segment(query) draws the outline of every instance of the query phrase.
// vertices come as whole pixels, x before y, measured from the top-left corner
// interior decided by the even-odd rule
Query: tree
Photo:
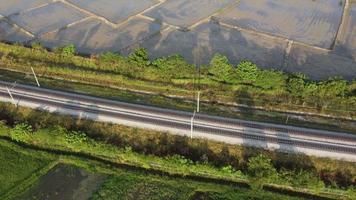
[[[304,74],[298,73],[296,74],[295,74],[289,78],[287,86],[287,90],[295,97],[302,98],[307,83],[306,82],[307,77]]]
[[[336,79],[329,79],[329,80],[322,82],[319,84],[318,91],[319,96],[325,98],[341,97],[344,97],[347,90],[347,82],[346,80]]]
[[[188,64],[182,56],[178,55],[173,55],[171,56],[157,59],[151,63],[157,68],[160,77],[165,80],[170,80],[174,78],[187,78],[191,76],[195,73],[195,67],[192,65]]]
[[[334,99],[338,97],[344,97],[347,91],[347,81],[339,79],[329,79],[329,80],[319,83],[317,89],[316,93],[315,93],[317,97],[317,102],[319,106],[323,107],[327,107],[330,102]]]
[[[135,51],[128,56],[128,59],[130,63],[135,65],[135,66],[143,68],[144,67],[148,66],[150,64],[147,50],[144,48],[137,48]]]
[[[227,83],[231,83],[233,80],[235,76],[234,75],[234,68],[229,62],[227,57],[220,54],[215,54],[210,63],[209,73],[213,76],[213,79],[218,80],[216,81]]]
[[[246,83],[253,83],[256,81],[258,74],[259,69],[258,68],[256,65],[251,62],[247,61],[244,61],[237,65],[236,70],[236,74],[241,82]]]
[[[277,89],[284,89],[286,85],[286,75],[279,71],[271,70],[262,70],[258,72],[258,74],[257,79],[254,85],[261,88],[266,90]]]

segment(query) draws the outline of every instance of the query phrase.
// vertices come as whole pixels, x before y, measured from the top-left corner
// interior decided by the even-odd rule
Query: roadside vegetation
[[[232,184],[217,183],[201,180],[196,180],[188,178],[165,176],[138,170],[126,169],[122,167],[114,167],[100,162],[77,156],[62,155],[58,152],[54,153],[31,149],[30,147],[24,147],[15,143],[0,139],[0,149],[3,150],[2,156],[7,156],[9,159],[3,160],[2,165],[15,166],[20,166],[25,164],[15,157],[21,157],[26,156],[29,162],[39,165],[43,165],[45,160],[54,160],[52,164],[48,167],[38,170],[37,176],[17,180],[15,185],[11,185],[11,187],[5,195],[1,189],[0,196],[1,200],[26,199],[55,199],[59,197],[74,197],[81,198],[90,197],[95,200],[103,199],[108,200],[112,199],[141,200],[165,199],[180,200],[215,199],[233,200],[238,199],[244,200],[252,199],[261,200],[265,199],[278,200],[301,200],[306,199],[301,197],[294,197],[283,194],[237,186]],[[20,169],[16,167],[13,169],[9,168],[0,168],[1,173],[16,175],[20,171],[30,171],[30,169]],[[85,174],[90,178],[86,180],[89,185],[83,184],[79,186],[81,174]],[[95,185],[95,190],[83,192],[83,190],[91,188],[90,184]],[[56,188],[48,188],[47,185],[56,185],[60,185]],[[1,178],[2,183],[6,183],[9,179]],[[58,191],[63,192],[58,195]],[[103,177],[99,179],[94,177]]]
[[[28,145],[35,149],[67,155],[78,156],[91,159],[111,165],[144,170],[148,172],[185,177],[196,179],[206,179],[218,182],[228,182],[229,184],[246,185],[256,190],[270,191],[271,190],[289,194],[294,192],[327,197],[338,199],[347,199],[356,196],[355,190],[356,182],[356,168],[354,163],[299,155],[268,151],[221,143],[200,139],[191,139],[184,137],[116,125],[77,119],[71,117],[59,115],[23,108],[16,108],[12,105],[0,103],[0,118],[3,122],[0,126],[0,135],[2,139],[13,141]],[[110,181],[107,187],[112,187]]]
[[[134,52],[126,57],[113,53],[107,53],[90,57],[77,56],[73,45],[57,48],[50,52],[37,43],[33,43],[31,49],[16,45],[9,45],[0,43],[0,68],[25,73],[30,72],[28,67],[33,67],[40,77],[45,77],[91,84],[107,87],[119,88],[128,90],[146,92],[190,99],[194,99],[198,90],[202,91],[202,101],[214,104],[219,103],[231,105],[242,105],[253,108],[261,108],[268,110],[303,112],[347,119],[355,119],[356,107],[356,81],[348,81],[337,78],[320,81],[314,81],[302,74],[286,74],[280,71],[262,69],[248,61],[244,61],[235,66],[229,63],[228,59],[223,55],[217,54],[213,57],[209,65],[197,67],[188,63],[179,55],[174,55],[149,61],[148,53],[145,49],[139,48]]]

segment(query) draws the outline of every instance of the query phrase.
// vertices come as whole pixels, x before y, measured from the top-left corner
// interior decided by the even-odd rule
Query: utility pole
[[[197,111],[199,114],[200,110],[200,93],[202,92],[198,91],[197,100]]]
[[[10,96],[13,103],[17,108],[17,105],[11,93],[11,92],[8,87],[6,87],[7,91],[8,91],[9,95]]]
[[[191,129],[190,136],[192,140],[193,138],[194,124],[194,118],[196,114],[196,111],[194,111],[193,116],[191,118]]]
[[[289,115],[287,115],[287,118],[285,123],[287,124],[289,119]]]
[[[40,85],[37,77],[33,68],[32,66],[31,69],[35,78],[36,82],[38,87],[40,87]]]

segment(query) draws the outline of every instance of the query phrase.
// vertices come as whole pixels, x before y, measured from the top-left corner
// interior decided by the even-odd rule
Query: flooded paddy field
[[[0,0],[0,14],[4,16],[8,16],[12,14],[17,14],[17,13],[26,11],[26,10],[41,6],[50,2],[52,2],[49,0]]]
[[[16,24],[22,27],[32,33],[36,34],[36,35],[57,29],[61,28],[69,24],[77,21],[87,17],[87,15],[61,2],[55,2],[55,3],[36,9],[31,10],[26,12],[10,16],[9,19]]]
[[[341,27],[340,36],[337,41],[336,44],[336,51],[339,55],[348,57],[356,61],[356,1],[352,1],[350,5],[348,10],[346,11],[344,27]]]
[[[49,200],[62,200],[64,199],[69,200],[73,199],[77,200],[81,200],[90,199],[94,192],[97,190],[107,177],[108,176],[98,173],[91,173],[81,168],[69,165],[59,164],[52,169],[46,174],[40,178],[37,184],[22,195],[23,196],[17,199],[22,200],[34,199]]]
[[[30,40],[34,38],[30,36],[24,32],[19,28],[11,24],[5,20],[0,18],[0,40],[5,40],[9,42],[16,42],[25,43]]]
[[[294,44],[287,60],[286,67],[282,70],[289,72],[300,72],[309,75],[313,79],[324,79],[326,74],[333,76],[340,76],[350,80],[354,79],[356,76],[356,62],[353,60],[346,57],[335,54],[335,52],[331,51],[321,51],[317,49],[302,45]]]
[[[99,20],[94,18],[89,19],[81,22],[70,27],[46,34],[39,37],[39,41],[44,45],[51,48],[55,48],[59,44],[63,45],[74,44],[79,52],[86,54],[98,53],[110,51],[112,52],[116,52],[136,42],[144,39],[158,33],[161,29],[161,25],[150,20],[134,18],[126,22],[121,26],[114,28],[107,24],[106,24]]]
[[[160,1],[156,0],[119,0],[121,1],[115,0],[68,0],[72,3],[81,8],[89,11],[99,16],[104,17],[113,23],[120,23],[125,20],[129,17],[139,13],[148,8],[155,5]]]
[[[149,12],[145,13],[145,15],[176,26],[186,27],[191,25],[195,23],[204,18],[208,17],[221,9],[225,8],[229,5],[236,2],[236,0],[167,0],[167,1]]]
[[[24,0],[8,1],[0,0],[0,40],[7,42],[19,42],[27,45],[36,41],[49,48],[71,44],[76,46],[78,53],[87,54],[97,54],[110,51],[126,54],[130,53],[135,47],[142,46],[148,48],[151,58],[166,56],[173,54],[180,54],[193,64],[207,64],[215,53],[225,54],[235,64],[243,60],[250,60],[264,68],[272,68],[284,70],[290,72],[302,72],[315,79],[324,79],[333,76],[340,76],[351,79],[356,77],[356,1],[352,0],[239,0],[130,0],[119,1],[111,0],[63,0],[59,1],[49,0]]]
[[[316,46],[323,48],[331,48],[331,46],[335,37],[342,18],[344,1],[340,0],[317,0],[313,1],[309,0],[301,0],[297,1],[293,0],[241,0],[241,2],[232,9],[219,15],[218,18],[223,22],[232,25],[263,32],[273,35],[280,36],[293,40]]]
[[[284,49],[288,46],[286,41],[273,38],[265,38],[264,40],[260,40],[260,36],[252,33],[244,32],[223,27],[213,22],[206,22],[187,32],[174,30],[167,31],[162,34],[155,36],[150,39],[144,41],[138,45],[147,48],[151,54],[151,58],[156,58],[170,54],[174,54],[178,52],[190,62],[197,64],[208,64],[212,56],[217,52],[221,53],[227,56],[231,61],[235,63],[242,60],[254,60],[255,63],[261,66],[268,66],[277,68],[281,68],[283,64]],[[132,51],[136,47],[132,47],[126,54]]]

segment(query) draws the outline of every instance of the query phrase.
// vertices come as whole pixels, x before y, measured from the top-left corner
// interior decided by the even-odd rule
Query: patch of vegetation
[[[255,107],[286,111],[300,111],[354,119],[356,111],[352,108],[356,108],[356,98],[353,87],[355,81],[346,81],[336,77],[321,81],[313,81],[304,75],[296,74],[287,74],[274,70],[264,70],[250,62],[244,61],[235,66],[231,64],[224,55],[216,54],[209,65],[198,68],[187,63],[181,56],[177,55],[161,58],[152,61],[148,60],[148,52],[144,49],[140,48],[127,57],[112,53],[107,53],[89,58],[75,56],[75,47],[71,45],[66,47],[57,48],[54,52],[49,52],[35,44],[31,49],[18,46],[0,44],[0,51],[2,55],[0,60],[1,68],[9,70],[14,70],[24,72],[28,71],[29,66],[34,67],[39,76],[60,79],[77,81],[77,82],[94,84],[106,87],[124,88],[130,90],[135,90],[170,96],[177,96],[188,99],[194,97],[197,90],[202,90],[202,100],[209,102],[219,102],[227,104],[235,103]]]
[[[215,184],[198,182],[179,178],[175,179],[171,179],[149,175],[143,176],[139,174],[129,174],[123,173],[123,174],[109,178],[93,196],[93,200],[151,200],[159,200],[163,199],[178,200],[190,200],[209,199],[213,200],[215,199],[234,200],[238,199],[242,200],[253,199],[268,199],[272,200],[283,199],[303,199],[296,197],[292,197],[264,191],[255,191],[250,189],[231,186],[221,185],[217,188]]]
[[[250,184],[255,188],[262,188],[267,185],[277,185],[290,186],[293,190],[302,191],[308,190],[314,193],[330,196],[335,193],[346,195],[345,189],[349,189],[352,194],[355,185],[356,169],[353,163],[305,156],[266,151],[198,139],[191,140],[185,137],[171,135],[121,126],[83,120],[75,120],[70,117],[51,114],[44,112],[21,108],[17,108],[2,106],[0,110],[0,119],[6,119],[9,125],[13,124],[15,128],[0,127],[9,130],[0,134],[11,139],[11,131],[16,128],[16,124],[20,124],[25,122],[30,123],[35,130],[29,137],[21,137],[20,141],[34,146],[56,152],[61,151],[78,156],[89,157],[113,164],[123,164],[142,168],[146,170],[157,170],[165,173],[185,176],[204,177],[216,180],[224,180]],[[74,134],[69,141],[77,142],[67,142],[70,134]]]
[[[37,183],[19,192],[18,187],[24,184],[21,182],[13,188],[16,192],[11,196],[0,196],[1,199],[29,199],[38,198],[42,199],[51,198],[60,198],[65,197],[70,200],[73,196],[80,197],[86,196],[92,199],[116,199],[138,200],[141,199],[179,199],[186,200],[190,199],[194,200],[203,198],[206,199],[223,199],[227,200],[231,199],[280,199],[301,200],[305,198],[294,197],[261,190],[252,190],[248,188],[243,188],[232,185],[213,183],[182,178],[150,174],[149,172],[128,170],[111,166],[85,158],[61,155],[60,156],[53,154],[45,153],[39,150],[36,151],[18,146],[7,141],[0,140],[0,148],[10,148],[14,152],[28,154],[41,157],[51,157],[58,158],[61,163],[50,168],[42,178],[36,179]],[[96,185],[97,189],[94,194],[90,193],[93,191],[92,185],[78,185],[82,179],[80,177],[87,177],[88,175],[92,177],[88,179],[89,183]],[[1,164],[11,165],[17,160],[7,160]],[[92,188],[85,193],[75,192],[86,188]],[[62,188],[65,183],[65,189]],[[58,193],[59,190],[64,193]]]
[[[42,169],[52,161],[48,158],[44,157],[40,157],[34,156],[30,154],[26,154],[14,150],[9,146],[5,143],[0,141],[0,164],[1,162],[0,169],[0,197],[10,190],[10,189],[14,187],[18,187],[20,183],[24,181],[36,172]]]

